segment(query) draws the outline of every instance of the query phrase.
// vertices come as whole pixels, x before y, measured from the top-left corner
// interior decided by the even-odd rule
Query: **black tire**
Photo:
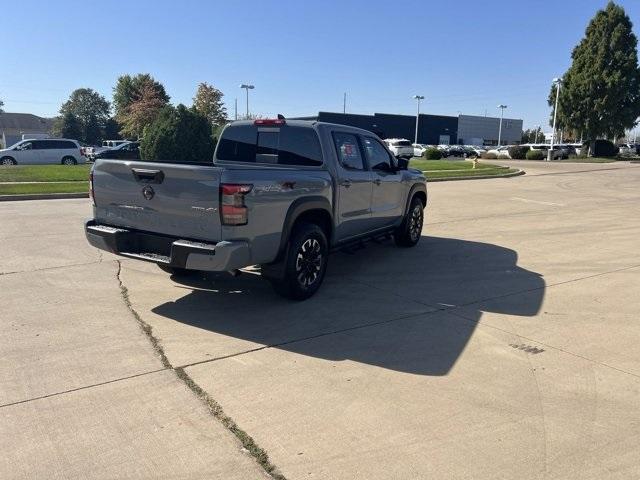
[[[172,267],[167,265],[159,264],[158,263],[158,267],[165,272],[166,272],[172,275],[179,276],[186,276],[191,274],[195,271],[187,269],[178,267]]]
[[[6,157],[2,157],[0,160],[0,165],[5,166],[17,165],[17,164],[16,160],[11,157],[7,156]]]
[[[296,225],[289,240],[284,260],[284,277],[280,279],[269,279],[277,292],[284,297],[295,300],[304,300],[315,294],[322,284],[327,267],[329,250],[327,237],[323,230],[316,224],[304,222]]]
[[[394,233],[394,239],[397,246],[404,247],[413,247],[419,242],[421,235],[422,228],[424,220],[424,206],[421,200],[415,195],[412,200],[408,211],[402,223]]]
[[[68,156],[66,156],[62,158],[61,163],[63,165],[77,165],[77,162],[74,157]]]

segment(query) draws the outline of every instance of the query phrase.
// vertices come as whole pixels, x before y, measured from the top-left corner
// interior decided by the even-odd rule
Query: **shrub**
[[[497,159],[497,157],[496,153],[492,152],[485,152],[481,154],[481,158],[484,159]]]
[[[175,108],[170,106],[164,107],[156,119],[144,129],[144,133],[140,145],[141,157],[145,160],[167,160],[183,162],[195,162],[212,161],[214,146],[212,135],[212,128],[207,118],[193,110],[188,108],[181,104]]]
[[[442,153],[439,149],[435,148],[427,148],[423,153],[423,157],[428,160],[438,160],[442,158]]]
[[[529,150],[529,146],[513,146],[508,148],[508,152],[511,159],[526,159],[526,155]]]
[[[503,153],[499,153],[497,156],[497,159],[507,160],[512,158],[507,154]]]
[[[611,141],[601,139],[591,143],[591,155],[598,157],[613,157],[618,154],[619,150]]]
[[[532,150],[530,149],[526,154],[526,159],[529,160],[543,160],[545,157],[545,153],[541,150]]]

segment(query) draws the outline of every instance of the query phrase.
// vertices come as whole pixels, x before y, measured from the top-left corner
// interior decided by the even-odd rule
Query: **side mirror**
[[[398,170],[406,170],[408,169],[409,161],[408,159],[398,157],[397,160],[397,166]]]

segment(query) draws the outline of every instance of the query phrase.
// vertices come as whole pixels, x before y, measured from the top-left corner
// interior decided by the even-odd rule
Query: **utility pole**
[[[234,103],[234,114],[236,122],[238,120],[237,103],[237,98],[236,96]]]
[[[246,90],[246,119],[249,119],[249,90],[251,90],[255,88],[255,86],[250,84],[241,84],[240,87],[241,88]]]
[[[556,122],[560,89],[562,81],[560,78],[554,78],[553,82],[556,86],[556,97],[554,110],[553,123],[553,127],[550,148],[548,154],[547,161],[553,160],[553,153],[554,145],[556,130]]]
[[[497,108],[501,109],[501,113],[499,125],[498,145],[498,148],[501,144],[501,133],[502,129],[503,117],[504,109],[508,108],[507,107],[507,105],[500,104]]]
[[[420,101],[425,99],[425,97],[420,95],[414,95],[413,98],[416,99],[417,103],[416,125],[415,132],[415,139],[414,143],[417,144],[418,142],[418,131],[419,123],[420,105]]]
[[[535,136],[534,144],[537,144],[538,136],[538,134],[540,130],[540,125],[536,125]]]
[[[343,95],[343,114],[346,114],[346,98],[347,96],[346,91]]]

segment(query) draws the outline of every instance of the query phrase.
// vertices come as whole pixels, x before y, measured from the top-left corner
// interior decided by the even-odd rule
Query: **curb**
[[[428,175],[424,174],[427,176],[427,183],[447,181],[455,181],[476,180],[485,179],[508,178],[523,175],[527,172],[519,168],[516,172],[498,175],[489,175],[462,177],[445,177],[439,178],[429,179]]]
[[[84,193],[57,193],[47,194],[29,194],[7,195],[0,195],[0,202],[5,201],[13,201],[36,200],[63,199],[67,199],[88,198],[89,196],[88,192]]]

